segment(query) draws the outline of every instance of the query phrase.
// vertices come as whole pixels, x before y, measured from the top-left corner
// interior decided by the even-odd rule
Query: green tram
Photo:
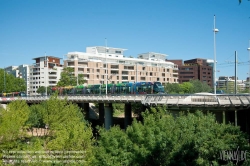
[[[138,82],[136,83],[125,83],[111,84],[107,84],[85,85],[87,86],[81,85],[77,86],[57,87],[53,87],[52,90],[53,92],[58,91],[59,95],[74,95],[93,94],[99,95],[104,94],[106,94],[106,86],[107,88],[107,94],[146,94],[161,93],[165,93],[164,88],[160,82]]]

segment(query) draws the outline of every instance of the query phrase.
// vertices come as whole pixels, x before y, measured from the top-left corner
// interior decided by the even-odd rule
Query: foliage
[[[26,123],[27,126],[29,126],[29,128],[35,128],[33,127],[37,128],[44,127],[45,125],[43,121],[43,117],[42,112],[43,108],[41,104],[35,104],[37,105],[32,105],[29,107],[30,111],[29,117]]]
[[[165,91],[170,94],[176,94],[191,93],[208,92],[212,91],[211,90],[211,87],[206,84],[208,83],[203,83],[199,80],[190,80],[189,82],[185,82],[181,84],[171,83],[167,83],[165,86]]]
[[[122,103],[112,103],[113,111],[114,116],[118,116],[123,113],[124,113],[124,104]]]
[[[84,160],[86,165],[88,165],[93,156],[92,151],[92,146],[94,142],[92,133],[92,129],[89,123],[85,121],[79,107],[75,104],[69,103],[66,99],[62,100],[56,95],[51,96],[49,100],[37,105],[33,105],[29,108],[25,101],[16,101],[12,102],[8,105],[6,110],[0,108],[0,149],[7,150],[36,151],[46,152],[47,151],[74,151],[81,152],[81,154],[73,154],[70,156],[78,156],[82,160]],[[28,136],[26,129],[29,128],[33,128],[34,127],[42,128],[47,132],[44,132],[44,136],[40,137]],[[0,157],[4,154],[0,151]],[[48,129],[44,129],[45,125],[49,128]],[[46,165],[49,163],[41,163],[41,164]],[[23,158],[26,160],[28,158]]]
[[[190,82],[185,82],[179,85],[182,91],[183,92],[187,94],[193,93],[194,85]]]
[[[15,78],[14,75],[10,74],[9,75],[6,71],[4,75],[4,70],[2,69],[0,69],[0,93],[4,92],[4,91],[8,93],[9,92],[15,92],[26,91],[26,84],[24,80],[20,78]],[[4,85],[5,83],[5,87]]]
[[[43,123],[49,127],[48,136],[49,136],[46,140],[47,143],[45,149],[48,150],[58,150],[73,151],[71,150],[78,151],[86,151],[84,159],[88,162],[91,158],[93,140],[92,139],[92,130],[90,125],[85,121],[82,113],[79,108],[76,104],[68,103],[66,99],[62,100],[58,99],[57,95],[52,95],[48,101],[42,103],[43,107],[42,112],[43,119]]]
[[[170,94],[176,93],[180,94],[178,93],[181,93],[181,89],[179,85],[180,84],[174,83],[167,83],[165,86],[165,91]]]
[[[47,89],[43,86],[41,86],[37,89],[37,93],[42,94],[40,95],[45,94],[46,90]]]
[[[0,134],[1,132],[0,139],[0,144],[7,142],[12,141],[20,137],[25,135],[24,129],[25,131],[25,123],[28,119],[30,111],[25,101],[20,100],[16,100],[7,105],[7,108],[1,110],[0,123]]]
[[[41,95],[45,94],[46,96],[46,87],[42,86],[41,86],[37,89],[37,93],[41,94]],[[47,95],[52,93],[51,87],[47,87]]]
[[[238,147],[242,150],[249,150],[249,146],[247,143],[246,135],[241,132],[239,128],[229,124],[225,125],[216,123],[215,116],[209,113],[205,116],[202,112],[198,111],[193,114],[189,113],[180,115],[179,117],[175,118],[168,112],[166,113],[164,108],[157,107],[155,108],[151,108],[143,114],[144,118],[143,123],[135,121],[129,126],[125,132],[116,126],[107,131],[106,129],[99,128],[99,135],[98,145],[95,149],[95,160],[93,160],[93,165],[211,165],[212,162],[215,165],[230,164],[219,161],[219,155],[222,150],[236,150]]]
[[[201,80],[190,80],[190,82],[193,86],[193,93],[206,92],[210,92],[211,90],[211,88],[207,83],[203,82],[199,81]]]
[[[85,82],[85,81],[82,74],[78,74],[78,79],[75,75],[74,77],[74,69],[69,67],[67,67],[63,69],[63,72],[61,72],[61,77],[57,84],[57,86],[61,87],[68,86],[76,86],[77,84],[77,78],[78,80],[78,84],[81,85],[79,84],[84,84]]]

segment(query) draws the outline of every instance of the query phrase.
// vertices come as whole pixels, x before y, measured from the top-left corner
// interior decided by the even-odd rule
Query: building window
[[[131,76],[131,80],[134,80],[134,76]]]
[[[121,54],[121,51],[115,51],[115,53],[117,53]]]

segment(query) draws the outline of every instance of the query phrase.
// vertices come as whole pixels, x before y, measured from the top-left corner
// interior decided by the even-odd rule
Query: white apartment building
[[[70,52],[66,55],[66,59],[64,61],[64,67],[69,67],[74,68],[75,76],[79,74],[83,74],[87,84],[105,84],[106,82],[111,83],[138,82],[146,81],[147,82],[153,82],[158,81],[164,84],[169,82],[170,83],[178,83],[178,66],[171,62],[166,62],[165,60],[167,55],[165,54],[151,52],[140,54],[139,53],[138,58],[126,57],[123,54],[126,49],[100,46],[96,46],[92,47],[87,47],[86,52]]]
[[[41,56],[43,57],[39,57],[32,59],[36,61],[37,62],[30,66],[30,95],[38,95],[37,93],[37,89],[42,86],[48,87],[52,87],[57,85],[57,83],[60,79],[61,73],[63,69],[62,65],[60,63],[60,59],[62,58],[59,58],[51,56]]]
[[[9,67],[5,67],[4,69],[6,73],[14,75],[16,77],[18,77],[18,71],[19,73],[18,68],[18,66],[7,66]]]

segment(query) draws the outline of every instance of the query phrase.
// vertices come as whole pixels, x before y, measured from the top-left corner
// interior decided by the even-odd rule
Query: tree
[[[177,93],[181,93],[181,89],[179,85],[180,84],[174,83],[167,83],[165,86],[165,91],[170,94]]]
[[[43,117],[42,113],[43,107],[41,104],[34,104],[36,105],[32,105],[29,107],[30,111],[29,117],[26,123],[27,126],[29,126],[29,128],[40,128],[45,126],[45,125],[43,121]]]
[[[206,84],[208,83],[203,83],[199,80],[191,80],[188,82],[184,82],[181,84],[171,83],[167,83],[165,86],[165,91],[170,94],[174,94],[191,93],[205,92],[209,92],[211,91],[211,87]]]
[[[58,99],[57,94],[53,94],[48,101],[41,103],[42,107],[41,113],[42,113],[43,124],[45,124],[49,129],[48,134],[48,138],[46,139],[45,150],[78,151],[85,151],[84,160],[86,160],[86,164],[88,165],[88,161],[91,160],[93,139],[92,129],[89,123],[84,120],[84,117],[79,107],[75,104],[69,103],[66,98],[63,100]]]
[[[201,81],[196,79],[197,80],[190,80],[190,82],[193,86],[193,91],[192,89],[193,93],[204,92],[210,92],[211,91],[211,87],[206,84],[208,83],[202,82]]]
[[[45,94],[46,90],[47,89],[43,86],[41,86],[37,89],[37,93],[42,94],[40,95]]]
[[[42,86],[41,86],[37,89],[37,93],[41,94],[41,95],[45,94],[46,96],[46,87]],[[51,94],[52,92],[51,87],[47,87],[47,95]]]
[[[11,74],[9,74],[2,69],[0,69],[0,93],[5,92],[9,93],[10,92],[17,92],[26,91],[26,84],[24,80],[20,78],[16,78]]]
[[[7,105],[7,107],[6,109],[2,109],[0,113],[0,149],[10,148],[17,139],[22,137],[26,135],[26,131],[25,130],[26,128],[25,124],[28,119],[30,111],[28,106],[25,101],[20,100],[16,100]]]
[[[181,91],[185,93],[193,93],[194,85],[192,83],[188,82],[183,82],[185,83],[180,84]]]
[[[116,126],[108,130],[99,127],[99,134],[98,145],[95,149],[95,158],[93,161],[93,165],[212,165],[210,164],[216,165],[229,164],[229,162],[221,161],[219,158],[220,152],[224,150],[237,150],[237,148],[243,150],[249,150],[249,146],[247,142],[246,135],[240,131],[239,127],[236,127],[230,124],[220,124],[216,122],[215,116],[209,113],[206,115],[199,111],[193,113],[181,114],[175,119],[169,112],[165,112],[165,108],[158,107],[154,108],[152,107],[142,115],[145,117],[143,123],[135,121],[129,126],[125,132]]]
[[[62,74],[61,72],[61,77],[58,83],[57,82],[57,86],[63,87],[66,86],[75,86],[77,85],[77,81],[78,79],[78,83],[79,85],[85,83],[85,81],[82,74],[78,74],[78,77],[75,77],[74,74],[74,69],[69,67],[65,67],[67,68],[64,68]]]

